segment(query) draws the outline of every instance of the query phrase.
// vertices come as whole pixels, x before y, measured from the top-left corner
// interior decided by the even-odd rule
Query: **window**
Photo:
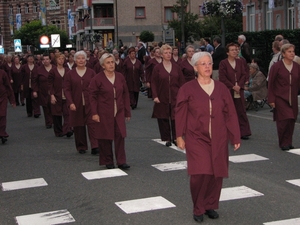
[[[266,30],[272,30],[273,22],[273,14],[272,9],[269,8],[269,4],[267,2],[265,5],[265,26]]]
[[[113,11],[113,5],[94,5],[94,17],[97,18],[101,18],[112,17],[114,16]]]
[[[165,22],[172,21],[174,18],[174,13],[172,11],[172,7],[165,7],[164,14],[164,20]]]
[[[54,20],[50,22],[53,24],[51,25],[53,25],[60,29],[61,27],[60,20]]]
[[[294,2],[293,0],[289,0],[287,3],[287,28],[290,29],[294,29],[295,27],[295,17]]]
[[[19,5],[17,5],[17,14],[21,13],[21,6]]]
[[[74,0],[70,0],[69,4],[70,2],[70,6],[73,6],[74,4]]]
[[[253,31],[251,32],[255,31],[255,6],[253,5],[249,5],[247,8],[247,12],[248,14],[247,19],[248,19],[247,23],[248,27],[248,31]]]
[[[145,7],[136,7],[135,10],[135,18],[145,18],[146,17],[145,12]]]
[[[38,8],[36,3],[34,3],[33,6],[33,13],[37,13],[37,10]]]
[[[29,6],[26,2],[25,7],[25,14],[28,14],[29,12]]]
[[[11,4],[9,7],[9,14],[13,14],[13,6]]]

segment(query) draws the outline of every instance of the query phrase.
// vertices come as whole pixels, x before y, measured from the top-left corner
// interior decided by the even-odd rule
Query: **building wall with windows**
[[[264,30],[285,29],[295,29],[300,28],[300,0],[274,0],[270,2],[270,0],[243,0],[244,7],[243,18],[243,31],[260,31]],[[269,4],[273,2],[275,4]]]

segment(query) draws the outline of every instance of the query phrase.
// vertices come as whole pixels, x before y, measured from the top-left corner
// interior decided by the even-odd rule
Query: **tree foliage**
[[[154,33],[150,31],[144,30],[146,31],[143,31],[141,32],[139,37],[141,41],[145,43],[149,42],[153,42],[154,40]]]
[[[184,23],[184,34],[186,41],[191,42],[191,43],[195,40],[199,39],[202,34],[201,28],[201,24],[199,20],[199,16],[190,12],[186,12],[185,9],[183,13]],[[180,42],[181,40],[182,35],[181,22],[181,16],[182,18],[181,11],[181,2],[182,1],[178,0],[174,6],[173,4],[172,12],[176,13],[178,15],[178,19],[174,19],[168,22],[169,27],[173,28],[175,32],[175,36]],[[183,8],[186,9],[188,5],[189,1],[187,0],[183,0]]]
[[[50,40],[51,34],[60,34],[61,48],[65,48],[63,47],[70,43],[70,41],[66,32],[61,30],[55,26],[54,25],[42,26],[41,21],[39,20],[35,20],[25,24],[17,31],[13,34],[13,39],[21,39],[22,44],[25,45],[29,45],[33,46],[38,49],[40,49],[40,37],[43,35],[47,35]]]

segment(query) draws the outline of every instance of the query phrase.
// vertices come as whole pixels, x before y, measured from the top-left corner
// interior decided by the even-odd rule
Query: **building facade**
[[[287,29],[296,29],[300,28],[300,0],[243,0],[244,7],[243,16],[243,31],[260,31],[264,30]]]

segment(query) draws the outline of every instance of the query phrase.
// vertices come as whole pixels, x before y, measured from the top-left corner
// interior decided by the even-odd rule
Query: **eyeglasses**
[[[204,67],[205,66],[211,66],[214,64],[211,62],[207,62],[209,63],[204,62],[201,62],[197,64]]]

